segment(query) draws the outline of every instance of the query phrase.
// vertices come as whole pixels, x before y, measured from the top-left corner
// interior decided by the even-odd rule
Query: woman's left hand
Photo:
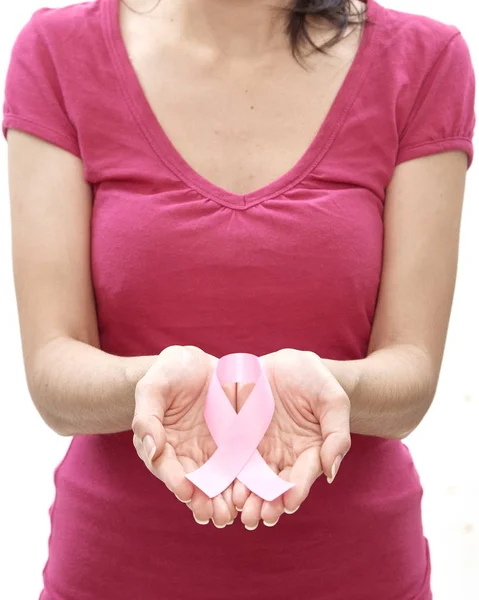
[[[292,349],[284,349],[259,358],[269,382],[275,402],[274,416],[258,450],[268,465],[283,479],[296,483],[294,487],[272,502],[264,501],[236,480],[233,489],[233,501],[236,507],[242,511],[241,520],[248,529],[255,529],[261,519],[268,525],[275,524],[283,512],[291,513],[296,511],[307,496],[311,486],[323,472],[331,483],[337,473],[340,463],[350,448],[350,402],[346,393],[318,355],[312,352]],[[255,384],[237,384],[237,411],[241,408]]]

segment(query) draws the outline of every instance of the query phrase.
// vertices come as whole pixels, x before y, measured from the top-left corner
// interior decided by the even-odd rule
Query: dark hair
[[[352,15],[352,8],[358,17],[364,14],[359,12],[351,0],[294,0],[294,5],[288,9],[289,17],[287,24],[287,33],[289,37],[292,51],[295,58],[300,59],[306,49],[323,53],[339,41],[347,27],[351,24],[360,24],[367,21],[366,17],[356,20]],[[311,37],[311,28],[325,21],[333,25],[336,29],[335,35],[318,47]]]

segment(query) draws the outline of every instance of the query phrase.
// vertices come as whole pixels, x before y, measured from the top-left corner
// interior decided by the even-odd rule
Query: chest
[[[329,56],[317,54],[304,65],[298,63],[287,48],[270,53],[262,58],[232,59],[214,56],[191,46],[182,47],[171,41],[158,42],[156,29],[145,27],[145,22],[125,15],[122,26],[122,36],[132,66],[144,93],[144,102],[148,104],[155,117],[154,127],[167,136],[175,151],[197,174],[217,186],[232,193],[246,194],[271,183],[293,168],[305,153],[323,126],[337,100],[359,47],[361,32],[357,29],[336,45]]]
[[[383,133],[376,138],[370,134],[378,115],[365,107],[377,107],[375,86],[366,67],[373,64],[372,28],[364,30],[361,60],[356,62],[358,40],[340,56],[319,57],[314,69],[304,69],[288,55],[278,61],[213,61],[169,42],[166,35],[160,45],[131,23],[123,31],[121,45],[115,29],[109,39],[115,48],[111,89],[120,91],[108,105],[99,105],[105,121],[112,123],[102,145],[88,145],[89,165],[97,183],[92,222],[92,269],[103,347],[133,354],[157,352],[159,342],[196,344],[219,356],[230,348],[244,348],[263,353],[271,347],[309,347],[311,340],[322,341],[318,353],[347,347],[347,356],[360,356],[369,333],[381,268],[383,174],[389,168],[384,159],[385,127],[374,128]]]

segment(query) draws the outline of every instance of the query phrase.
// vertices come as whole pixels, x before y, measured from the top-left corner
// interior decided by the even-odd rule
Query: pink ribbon
[[[257,449],[269,426],[274,413],[275,403],[267,377],[257,356],[245,353],[236,353],[223,356],[219,361],[212,377],[205,401],[204,417],[213,438],[217,446],[216,450],[206,463],[186,477],[208,496],[212,498],[222,492],[237,478],[251,491],[266,501],[272,501],[295,485],[285,481],[275,474],[266,463]],[[239,413],[235,411],[221,386],[229,382],[255,383],[256,384]]]

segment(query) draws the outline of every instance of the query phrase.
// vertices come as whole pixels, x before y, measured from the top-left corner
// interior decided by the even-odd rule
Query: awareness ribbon
[[[274,413],[275,403],[267,377],[257,356],[246,353],[233,353],[220,358],[212,377],[205,401],[204,417],[217,448],[205,464],[186,476],[189,480],[211,498],[221,493],[237,478],[251,491],[263,499],[271,502],[295,485],[282,479],[273,472],[261,456],[257,449],[269,426]],[[227,382],[255,382],[255,386],[240,411],[237,414],[221,386]]]

